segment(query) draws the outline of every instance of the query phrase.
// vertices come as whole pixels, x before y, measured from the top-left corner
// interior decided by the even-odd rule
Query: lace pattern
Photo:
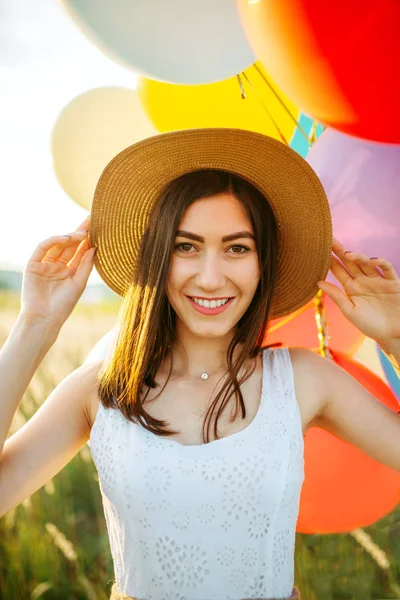
[[[91,433],[91,451],[98,473],[115,572],[116,585],[120,593],[150,600],[237,600],[241,598],[288,598],[293,590],[295,533],[301,488],[304,478],[304,446],[299,408],[295,397],[293,373],[288,349],[282,347],[263,351],[263,381],[260,407],[253,421],[244,429],[230,436],[201,445],[187,446],[157,435],[125,419],[119,411],[100,406]]]

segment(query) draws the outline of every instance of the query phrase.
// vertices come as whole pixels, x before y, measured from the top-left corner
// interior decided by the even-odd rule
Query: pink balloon
[[[341,133],[333,129],[327,129],[318,139],[312,147],[307,157],[308,161],[320,178],[328,197],[332,215],[333,235],[349,250],[366,254],[370,257],[382,257],[390,261],[400,275],[400,145],[378,143],[364,140]],[[330,271],[327,280],[338,283]]]

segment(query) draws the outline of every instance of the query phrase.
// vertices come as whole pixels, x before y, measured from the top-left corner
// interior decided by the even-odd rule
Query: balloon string
[[[285,103],[276,91],[258,65],[256,63],[253,65],[261,77],[282,106],[288,115],[295,125],[301,132],[306,139],[310,142],[310,140],[308,136],[304,130],[298,122],[296,118],[289,109]]]
[[[332,352],[329,348],[329,340],[331,337],[329,334],[324,301],[324,296],[322,290],[319,290],[314,299],[315,317],[318,331],[319,347],[319,353],[320,355],[333,360]],[[309,135],[308,142],[310,147],[316,142],[316,133],[317,123],[313,121],[311,130]]]
[[[273,117],[265,104],[258,94],[254,89],[254,88],[252,84],[249,80],[246,73],[242,71],[241,76],[242,74],[250,86],[255,92],[256,96],[263,107],[267,114],[282,140],[286,145],[289,145],[288,142],[284,136],[277,123]],[[241,79],[239,74],[238,77],[239,82],[241,82]]]
[[[246,95],[241,78],[239,74],[237,74],[238,83],[240,88],[241,96],[242,99],[246,99]]]
[[[309,146],[311,147],[315,142],[317,138],[316,137],[317,122],[313,121],[309,136]]]
[[[320,290],[316,295],[313,301],[315,312],[315,318],[318,330],[319,348],[318,348],[320,355],[333,360],[332,352],[329,348],[329,341],[330,337],[328,330],[328,326],[323,298],[324,298],[322,290]],[[310,304],[309,303],[282,319],[277,323],[269,328],[269,333],[276,331],[291,321],[310,308]]]
[[[332,354],[328,346],[328,342],[330,338],[328,330],[327,323],[326,315],[323,298],[323,294],[322,290],[319,290],[314,299],[315,319],[317,324],[319,344],[319,351],[320,355],[328,358],[333,359]]]

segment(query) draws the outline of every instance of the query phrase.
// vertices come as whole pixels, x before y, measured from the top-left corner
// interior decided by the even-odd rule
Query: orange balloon
[[[236,0],[244,29],[255,54],[263,64],[274,81],[303,112],[332,127],[351,135],[381,142],[398,144],[400,140],[400,121],[398,117],[399,84],[395,74],[400,72],[400,46],[398,42],[400,27],[400,0],[337,0],[333,3],[316,0]]]
[[[395,509],[400,500],[400,472],[372,459],[358,448],[334,436],[321,428],[313,427],[306,433],[304,454],[305,466],[305,480],[302,487],[297,532],[310,534],[345,533],[354,529],[371,525]],[[334,361],[350,374],[383,404],[396,412],[399,407],[395,396],[383,381],[361,364],[342,353],[333,353]]]
[[[315,318],[315,310],[313,300],[306,306],[292,314],[279,319],[272,320],[269,331],[264,339],[263,346],[279,342],[288,347],[299,346],[310,348],[318,348],[319,344],[317,324]],[[340,310],[334,302],[324,294],[324,302],[329,340],[329,347],[333,350],[343,352],[348,355],[353,355],[361,345],[365,338],[364,334],[349,322],[343,315]]]

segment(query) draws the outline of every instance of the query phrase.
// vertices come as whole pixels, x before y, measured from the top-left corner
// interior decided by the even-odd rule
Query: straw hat
[[[329,270],[332,248],[332,225],[329,204],[323,188],[316,174],[305,160],[288,146],[270,137],[246,130],[223,128],[208,128],[176,131],[148,138],[124,149],[109,162],[99,179],[95,192],[91,212],[89,238],[90,245],[97,247],[94,264],[103,281],[119,295],[124,295],[130,285],[141,238],[145,230],[151,208],[169,182],[186,173],[202,169],[218,169],[232,172],[246,179],[263,193],[274,211],[281,231],[281,243],[278,250],[278,274],[271,307],[271,318],[277,318],[290,313],[304,305],[319,291],[316,281],[325,279]]]

